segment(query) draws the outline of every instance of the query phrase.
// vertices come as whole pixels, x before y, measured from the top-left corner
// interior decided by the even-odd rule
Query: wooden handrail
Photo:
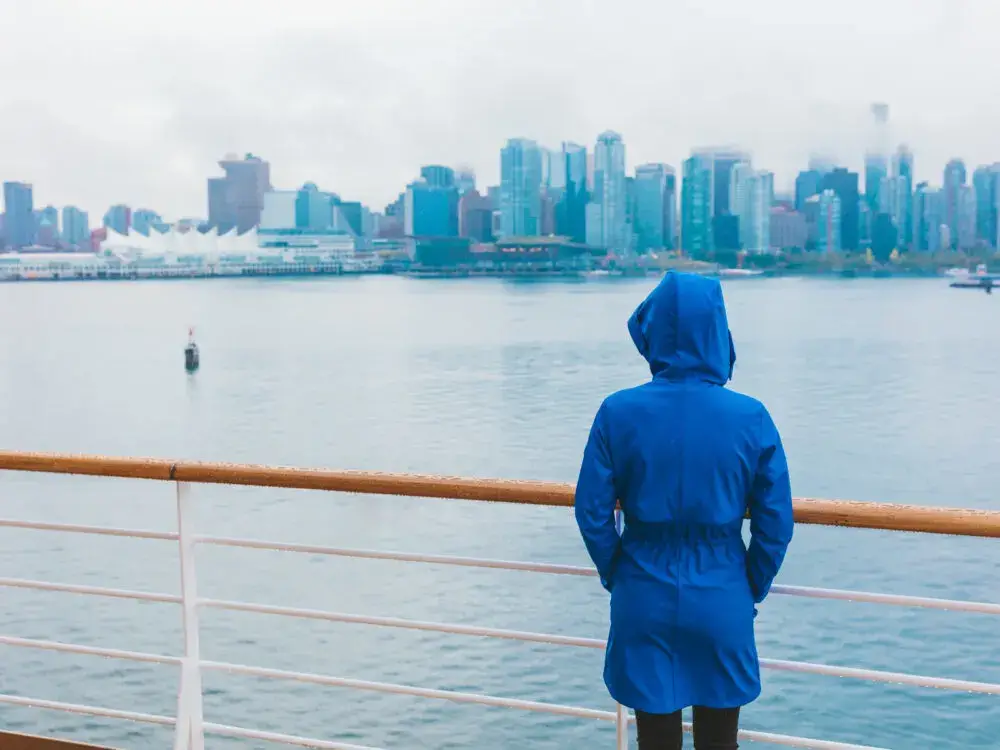
[[[111,750],[110,748],[77,742],[11,732],[0,731],[0,747],[4,750]]]
[[[564,483],[370,472],[309,469],[255,465],[0,451],[0,470],[20,471],[185,482],[336,491],[340,492],[486,501],[521,504],[567,507],[573,506],[573,486]],[[796,523],[980,537],[1000,538],[1000,512],[968,509],[806,498],[795,498],[794,514]]]

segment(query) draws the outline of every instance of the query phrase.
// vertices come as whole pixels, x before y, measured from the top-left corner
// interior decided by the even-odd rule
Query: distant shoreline
[[[583,271],[551,270],[512,271],[456,269],[386,269],[366,271],[318,272],[287,272],[231,274],[186,274],[87,276],[40,276],[32,278],[0,278],[0,284],[129,282],[261,279],[309,279],[339,277],[380,276],[397,276],[416,280],[481,278],[537,280],[556,279],[588,282],[615,281],[646,278],[658,278],[670,271],[695,273],[728,281],[747,281],[781,278],[865,279],[879,278],[888,279],[946,278],[945,270],[879,269],[854,270],[756,269],[759,273],[740,275],[726,273],[727,269],[703,269],[677,266],[670,268],[638,270],[634,269],[591,272]]]

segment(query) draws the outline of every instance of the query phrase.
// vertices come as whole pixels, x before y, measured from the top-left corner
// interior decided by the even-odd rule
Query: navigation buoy
[[[198,347],[194,340],[193,329],[189,328],[188,342],[184,350],[185,360],[185,369],[190,373],[196,371],[200,365],[200,355]]]

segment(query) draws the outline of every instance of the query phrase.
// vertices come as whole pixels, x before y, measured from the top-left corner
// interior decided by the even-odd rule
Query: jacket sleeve
[[[615,523],[616,493],[606,422],[605,408],[603,404],[595,418],[584,453],[575,494],[575,517],[588,552],[595,565],[604,588],[610,591],[621,548],[621,540]]]
[[[778,431],[766,409],[762,409],[758,463],[751,490],[749,504],[751,539],[747,555],[747,570],[752,592],[756,603],[763,602],[780,568],[793,534],[793,515],[791,490],[786,458]]]

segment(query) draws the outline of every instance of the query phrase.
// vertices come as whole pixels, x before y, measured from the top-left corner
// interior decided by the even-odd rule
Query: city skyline
[[[463,3],[429,0],[418,9],[401,2],[348,3],[330,15],[328,3],[300,2],[287,8],[253,2],[173,3],[100,0],[87,6],[51,0],[0,9],[0,25],[8,29],[46,29],[46,55],[35,55],[34,34],[10,34],[0,56],[6,69],[26,68],[6,80],[0,98],[0,143],[18,145],[4,148],[5,179],[33,181],[38,204],[77,205],[96,216],[115,203],[152,207],[171,218],[205,214],[200,187],[207,165],[229,151],[260,153],[274,165],[273,184],[298,185],[310,180],[378,208],[392,200],[424,163],[470,165],[485,185],[500,183],[496,149],[510,136],[525,136],[553,148],[564,140],[589,144],[605,129],[621,133],[628,145],[628,166],[663,162],[679,167],[691,146],[735,143],[775,175],[775,190],[787,193],[799,165],[815,151],[859,172],[862,166],[870,101],[890,102],[893,142],[907,142],[917,154],[914,181],[937,181],[942,165],[958,155],[969,164],[989,163],[1000,116],[1000,102],[979,93],[991,90],[989,69],[968,62],[990,53],[1000,8],[951,2],[844,2],[832,21],[827,13],[784,0],[748,5],[719,0],[710,7],[631,1],[608,13],[593,3]],[[601,65],[588,64],[572,51],[601,49]],[[157,24],[156,41],[140,32],[168,12],[171,24]],[[91,54],[94,39],[100,39],[104,55]]]

